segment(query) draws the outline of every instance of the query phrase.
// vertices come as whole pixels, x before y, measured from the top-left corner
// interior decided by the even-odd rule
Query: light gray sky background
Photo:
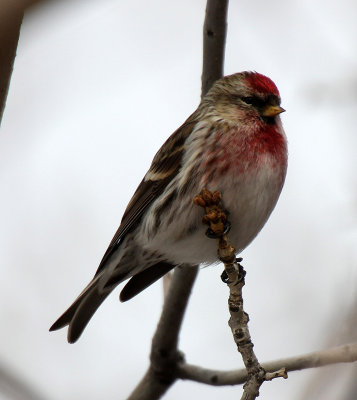
[[[199,104],[202,55],[202,27],[206,1],[83,0],[71,1],[65,0],[35,8],[25,16],[7,104],[0,133],[0,261],[2,277],[0,284],[0,319],[1,333],[0,360],[51,400],[99,399],[125,399],[147,368],[151,338],[162,307],[162,289],[160,281],[128,303],[119,304],[117,289],[101,307],[76,345],[67,344],[65,330],[49,334],[47,329],[71,303],[91,278],[119,223],[126,205],[159,147]],[[261,362],[324,348],[332,324],[333,313],[346,310],[356,293],[357,231],[356,124],[357,116],[357,9],[355,1],[285,1],[231,0],[229,11],[225,74],[252,69],[270,76],[278,86],[286,112],[282,116],[289,143],[289,167],[286,185],[273,215],[259,236],[243,254],[247,277],[244,295],[257,355]],[[243,366],[228,329],[227,290],[220,280],[221,267],[208,267],[200,271],[181,334],[180,347],[189,362],[207,367],[229,369]],[[177,382],[166,395],[167,400],[187,398],[236,399],[240,397],[241,387],[216,388],[189,382]],[[263,385],[260,398],[297,400],[315,372],[304,371],[290,374],[288,381],[277,380]],[[323,400],[335,399],[340,388],[338,380]]]

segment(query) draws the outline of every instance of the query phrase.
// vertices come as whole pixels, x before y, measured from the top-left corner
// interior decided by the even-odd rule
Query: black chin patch
[[[272,125],[276,124],[276,120],[275,116],[269,117],[265,117],[263,116],[261,117],[264,122],[270,125]]]

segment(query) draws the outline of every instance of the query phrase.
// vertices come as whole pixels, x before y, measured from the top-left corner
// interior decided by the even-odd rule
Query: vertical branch
[[[184,314],[192,287],[197,276],[198,266],[176,267],[164,304],[162,314],[153,338],[149,369],[127,400],[154,400],[160,398],[176,380],[178,376],[178,364],[182,361],[182,357],[177,347],[179,334]],[[201,98],[205,95],[214,82],[223,76],[224,52],[227,24],[226,19],[228,4],[228,0],[207,0],[206,12],[203,33],[203,65]]]
[[[149,369],[127,400],[151,400],[160,398],[169,388],[177,378],[177,364],[182,360],[182,356],[177,347],[179,335],[184,315],[189,298],[190,293],[198,272],[198,267],[186,266],[176,268],[173,274],[172,281],[164,303],[163,310],[158,325],[157,329],[153,337],[152,344]]]
[[[203,61],[202,84],[202,91],[201,98],[205,95],[215,81],[223,76],[225,46],[227,27],[226,18],[227,20],[228,0],[208,0],[207,2],[205,19],[203,31]]]
[[[16,55],[16,51],[24,12],[23,8],[17,7],[2,6],[3,8],[0,14],[0,124],[5,107],[14,61]]]

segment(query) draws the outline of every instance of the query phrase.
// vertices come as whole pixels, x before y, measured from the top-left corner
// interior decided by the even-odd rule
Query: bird
[[[155,155],[150,167],[127,206],[119,226],[103,257],[93,278],[73,303],[56,321],[51,327],[52,331],[68,326],[68,343],[75,343],[100,305],[119,284],[129,279],[119,295],[122,302],[129,300],[177,266],[189,267],[200,264],[213,264],[218,261],[215,243],[207,239],[202,221],[202,210],[193,203],[193,198],[204,188],[213,191],[217,190],[221,192],[225,210],[229,212],[231,227],[229,237],[238,254],[252,242],[267,221],[278,200],[286,177],[288,156],[287,141],[282,125],[280,114],[285,111],[281,106],[280,94],[274,82],[265,75],[251,71],[243,71],[218,79],[202,99],[198,107],[178,129],[169,137]]]

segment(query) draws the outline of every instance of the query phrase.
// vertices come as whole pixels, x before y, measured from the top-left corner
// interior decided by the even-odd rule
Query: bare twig
[[[242,289],[245,283],[245,272],[242,266],[237,262],[242,259],[236,259],[234,246],[230,244],[226,233],[230,227],[227,217],[222,207],[222,197],[220,191],[211,192],[204,188],[201,193],[195,197],[193,201],[197,205],[205,208],[205,214],[203,218],[203,223],[207,224],[209,227],[206,233],[210,238],[216,238],[218,242],[218,253],[220,260],[224,263],[225,271],[222,278],[228,286],[230,291],[228,302],[229,306],[230,316],[229,325],[231,328],[234,340],[241,355],[247,371],[248,380],[245,384],[242,399],[247,400],[252,400],[259,396],[259,388],[265,380],[271,380],[277,377],[287,377],[286,371],[276,371],[268,375],[260,364],[253,350],[253,346],[248,326],[249,317],[243,308],[243,304]]]
[[[349,363],[357,361],[357,343],[345,345],[292,357],[263,363],[262,366],[268,373],[284,368],[289,372],[294,371],[340,363]],[[229,371],[223,371],[208,369],[185,363],[181,363],[178,367],[178,376],[180,379],[189,380],[216,386],[233,385],[242,384],[247,381],[248,375],[246,369],[242,369]]]

